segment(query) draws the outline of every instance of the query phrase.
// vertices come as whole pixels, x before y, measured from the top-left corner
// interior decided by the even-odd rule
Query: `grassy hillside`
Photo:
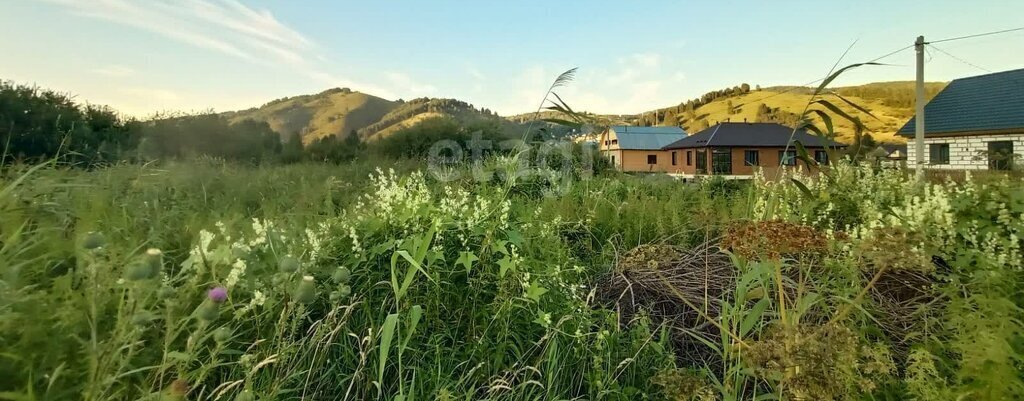
[[[416,124],[428,118],[449,116],[464,122],[491,119],[498,120],[497,115],[486,109],[478,109],[469,103],[454,99],[419,98],[408,101],[392,101],[344,88],[335,88],[313,95],[305,95],[275,100],[260,107],[236,112],[225,113],[233,123],[249,119],[266,122],[277,132],[284,137],[299,133],[306,144],[325,137],[343,135],[355,131],[362,140],[375,140]]]
[[[306,143],[331,135],[337,135],[361,129],[378,121],[389,112],[402,104],[363,93],[352,91],[346,88],[336,88],[313,95],[306,95],[276,100],[257,108],[237,112],[227,113],[232,121],[251,119],[267,122],[273,129],[284,137],[298,132]]]
[[[738,95],[718,98],[696,108],[691,112],[686,111],[685,103],[644,113],[640,116],[648,121],[653,119],[660,125],[680,124],[691,133],[723,121],[777,122],[789,125],[794,125],[810,98],[814,88],[771,87]],[[876,118],[867,115],[847,105],[834,96],[826,96],[834,103],[850,114],[859,117],[867,127],[870,134],[876,139],[883,142],[903,142],[894,133],[913,115],[914,82],[902,82],[873,83],[856,86],[836,88],[836,92],[871,111]],[[840,140],[849,141],[853,135],[853,124],[837,117],[834,121]],[[929,99],[946,86],[945,82],[926,83],[926,91]]]
[[[379,118],[376,122],[361,128],[356,132],[364,140],[373,141],[390,135],[402,129],[411,127],[427,119],[438,117],[451,117],[463,123],[471,123],[486,120],[500,121],[505,122],[489,110],[484,108],[477,109],[471,104],[455,99],[431,98],[419,98],[404,102],[400,102],[398,106]]]

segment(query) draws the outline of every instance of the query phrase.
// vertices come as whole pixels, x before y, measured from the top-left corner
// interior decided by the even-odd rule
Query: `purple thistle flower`
[[[208,291],[207,295],[209,299],[215,303],[220,303],[224,302],[227,298],[228,294],[226,288],[217,286],[213,288]]]

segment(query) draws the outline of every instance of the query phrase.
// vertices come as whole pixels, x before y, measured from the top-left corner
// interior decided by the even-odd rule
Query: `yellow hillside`
[[[275,131],[286,136],[297,132],[302,136],[303,142],[308,143],[317,139],[332,135],[346,135],[352,131],[361,129],[377,122],[385,115],[401,104],[370,95],[345,89],[333,89],[314,95],[308,95],[278,100],[267,104],[257,109],[251,109],[234,113],[229,117],[234,121],[253,119],[267,122]]]
[[[811,95],[763,90],[723,99],[719,99],[700,107],[695,113],[698,119],[694,121],[686,121],[684,125],[688,132],[696,132],[703,128],[704,120],[711,126],[718,122],[730,121],[735,122],[748,121],[753,122],[758,121],[758,111],[761,104],[786,112],[796,114],[802,113],[811,97]],[[874,117],[859,111],[833,96],[826,96],[825,99],[838,106],[846,112],[861,119],[871,135],[877,140],[883,142],[905,142],[894,133],[904,124],[911,114],[909,109],[886,106],[883,100],[844,96],[849,100],[871,111]],[[840,140],[849,142],[854,132],[854,124],[833,114],[833,123]],[[730,103],[734,106],[733,112],[729,114],[728,107]],[[821,105],[814,107],[825,110]],[[823,129],[823,125],[817,124]]]
[[[815,88],[801,87],[773,87],[751,90],[747,84],[707,93],[695,99],[682,102],[678,105],[643,113],[631,120],[638,125],[681,125],[691,133],[697,132],[718,122],[774,122],[792,126],[797,125]],[[860,119],[867,128],[866,132],[880,142],[906,142],[903,138],[895,136],[895,132],[913,115],[915,84],[911,81],[893,81],[835,88],[828,91],[839,93],[848,100],[870,111],[872,115],[862,112],[851,106],[835,95],[826,94],[819,98],[827,100],[847,113]],[[854,124],[821,105],[811,107],[825,111],[831,116],[838,139],[845,142],[851,142],[854,135]],[[925,82],[926,97],[930,99],[943,89],[947,83],[939,82]],[[825,130],[820,120],[815,119],[816,125]]]

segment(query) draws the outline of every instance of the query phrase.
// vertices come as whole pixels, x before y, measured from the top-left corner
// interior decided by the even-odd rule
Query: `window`
[[[824,150],[814,150],[814,160],[820,165],[829,165],[828,153]]]
[[[657,164],[657,155],[651,154],[649,155],[647,155],[647,164],[652,165]]]
[[[696,153],[696,167],[697,173],[703,174],[707,172],[707,154],[705,150],[702,150]]]
[[[686,154],[686,164],[687,166],[691,166],[692,164],[692,151],[687,151]]]
[[[617,139],[613,139],[612,141],[611,139],[611,144],[614,145],[618,143]]]
[[[759,166],[759,150],[746,150],[744,154],[744,166]]]
[[[722,149],[712,149],[712,169],[714,174],[732,174],[732,160],[731,149],[726,148]]]
[[[614,167],[616,164],[616,157],[617,156],[613,155],[611,157],[611,163]]]
[[[671,163],[673,166],[677,165],[677,153],[676,151],[672,151],[671,154]]]
[[[929,158],[930,164],[937,165],[949,164],[950,160],[950,153],[949,144],[930,144],[929,149]]]
[[[605,140],[604,143],[604,145],[607,145],[605,146],[609,145],[609,141],[607,140]]]
[[[787,166],[796,166],[796,153],[795,149],[790,151],[779,151],[779,158],[782,165]]]
[[[1013,151],[1013,141],[995,141],[988,143],[988,159],[989,169],[994,170],[1011,170],[1013,163],[1014,154]]]

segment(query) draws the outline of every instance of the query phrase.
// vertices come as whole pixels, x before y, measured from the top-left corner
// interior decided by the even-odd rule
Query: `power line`
[[[1015,28],[982,33],[950,38],[926,42],[926,44],[940,43],[945,42],[965,39],[992,35],[1012,32],[1019,31],[1024,31],[1024,27]]]
[[[809,86],[823,81],[826,78],[820,78],[800,85],[791,87],[783,91],[757,99],[756,99],[734,106],[736,108],[744,106],[751,103],[758,102],[777,96],[800,89],[805,89]],[[868,63],[873,63],[901,52],[914,47],[914,43],[909,45],[882,55],[868,61]]]
[[[901,48],[881,56],[871,60],[868,62],[876,62],[880,60],[896,54],[905,50],[914,47],[914,43],[909,45]]]
[[[992,73],[993,71],[983,67],[977,65],[967,61],[948,52],[929,43],[928,46],[935,50],[944,54],[960,62],[980,70],[987,72]]]

